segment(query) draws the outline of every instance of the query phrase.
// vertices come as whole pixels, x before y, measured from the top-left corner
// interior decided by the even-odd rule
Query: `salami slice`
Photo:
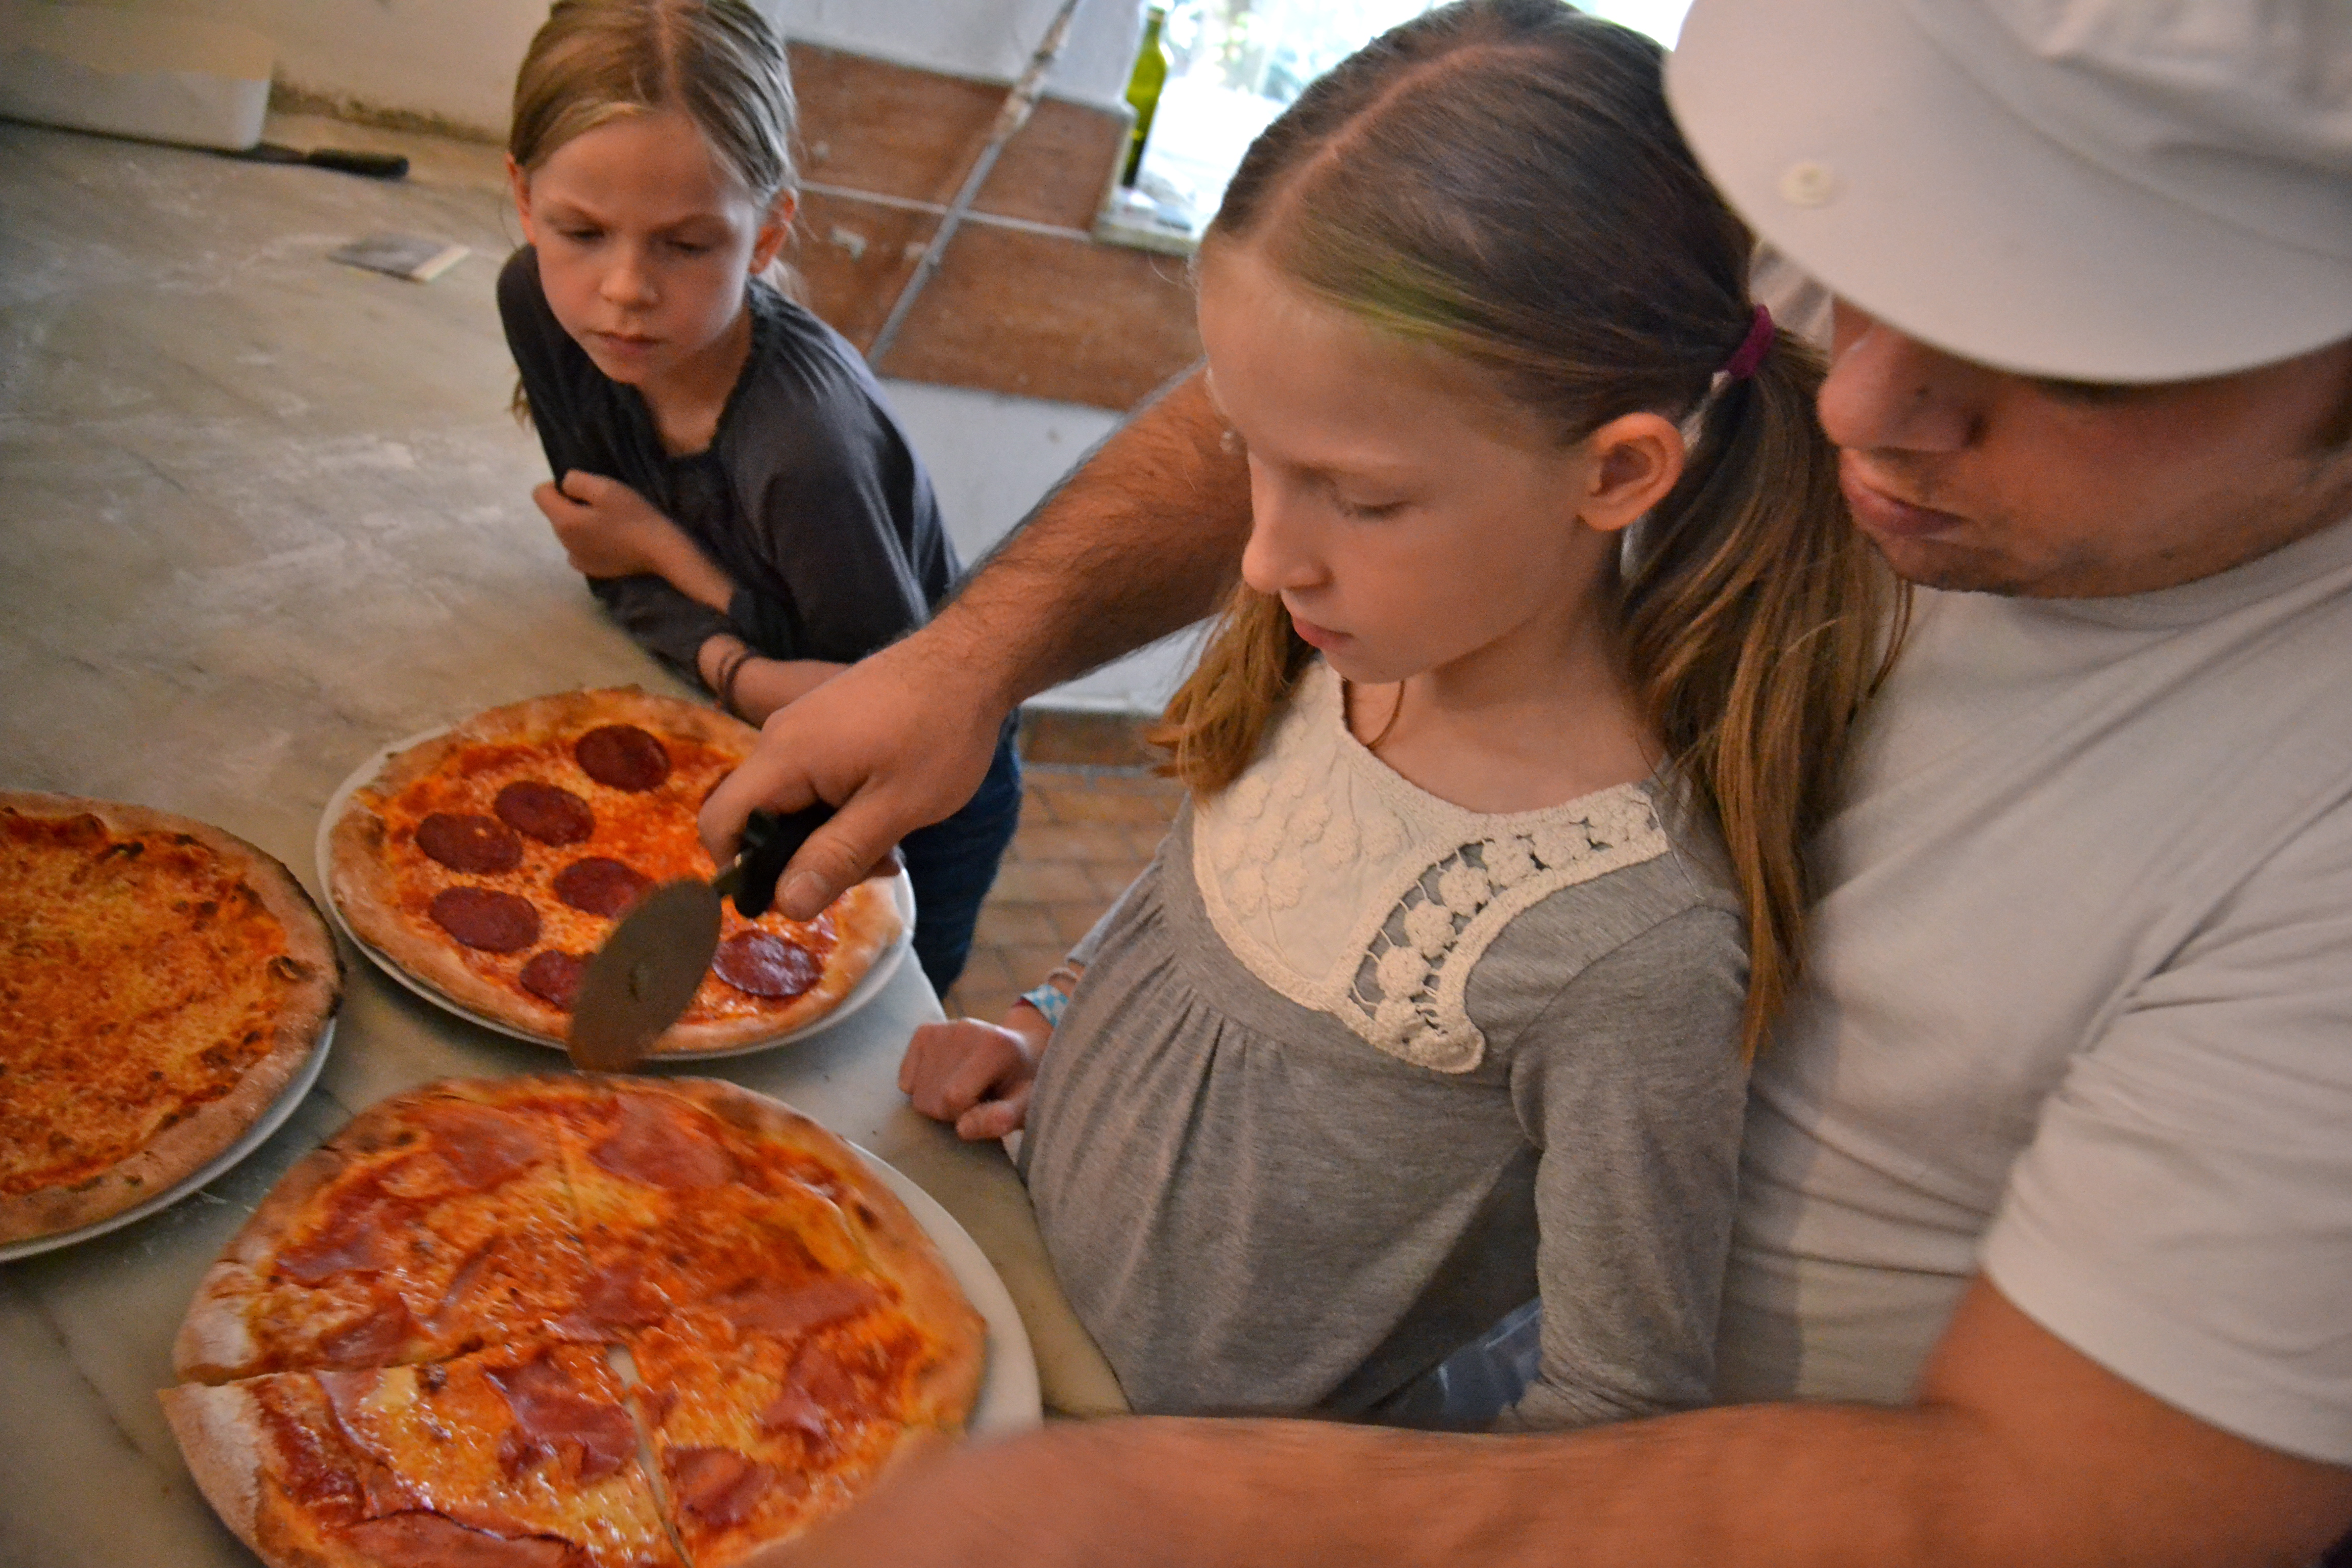
[[[590,804],[573,792],[541,781],[527,780],[508,784],[499,794],[493,805],[499,818],[516,831],[543,843],[562,847],[586,841],[593,833],[596,820]]]
[[[729,1448],[677,1447],[664,1456],[664,1468],[672,1493],[682,1508],[709,1525],[722,1529],[743,1522],[754,1513],[761,1498],[780,1484],[790,1484],[796,1492],[807,1489],[805,1479],[789,1476]]]
[[[561,1458],[568,1451],[579,1480],[589,1483],[619,1470],[636,1458],[635,1429],[625,1409],[590,1397],[557,1363],[543,1356],[515,1367],[488,1370],[485,1377],[505,1395],[515,1420],[503,1458],[509,1459],[511,1475],[537,1458]]]
[[[716,1310],[740,1328],[800,1338],[814,1329],[860,1314],[885,1300],[871,1283],[852,1278],[827,1278],[787,1285],[774,1279],[755,1278],[736,1287],[709,1302]]]
[[[616,919],[628,910],[653,886],[651,879],[619,860],[603,857],[589,857],[574,862],[557,874],[552,884],[557,897],[566,905],[585,912]]]
[[[711,968],[724,983],[750,994],[775,998],[789,998],[802,994],[816,984],[822,971],[818,961],[807,949],[763,931],[742,931],[720,943]]]
[[[549,949],[534,955],[524,964],[517,978],[523,989],[562,1011],[572,1012],[587,967],[587,960],[560,950]]]
[[[367,1315],[322,1336],[318,1344],[329,1366],[350,1369],[362,1369],[381,1365],[391,1359],[415,1336],[416,1325],[404,1300],[395,1294],[377,1298]]]
[[[344,1527],[340,1533],[370,1560],[394,1568],[562,1568],[581,1559],[572,1542],[550,1536],[505,1536],[465,1526],[437,1512],[423,1510],[385,1514]]]
[[[446,889],[435,896],[428,910],[435,921],[463,945],[481,951],[502,953],[521,951],[538,942],[541,923],[535,909],[522,898],[502,891],[463,886]]]
[[[667,752],[657,737],[635,725],[616,724],[597,727],[583,733],[574,744],[574,754],[582,769],[593,780],[614,788],[632,792],[648,791],[659,786],[669,775],[671,764]]]
[[[678,1191],[721,1186],[738,1176],[738,1165],[712,1138],[708,1127],[688,1125],[671,1108],[649,1100],[625,1100],[615,1131],[592,1147],[588,1158],[600,1168],[651,1185]]]
[[[509,826],[495,817],[473,814],[434,813],[424,817],[415,827],[416,847],[429,858],[454,870],[474,876],[509,871],[521,862],[521,842]]]

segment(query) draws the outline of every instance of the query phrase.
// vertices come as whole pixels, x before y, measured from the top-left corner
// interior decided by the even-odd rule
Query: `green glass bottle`
[[[1141,47],[1124,97],[1136,112],[1126,161],[1120,179],[1121,186],[1132,187],[1138,180],[1147,140],[1171,65],[1162,34],[1167,11],[1157,6],[1149,9]]]

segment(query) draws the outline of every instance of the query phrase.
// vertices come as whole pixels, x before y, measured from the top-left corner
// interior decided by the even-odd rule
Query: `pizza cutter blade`
[[[780,874],[809,836],[833,816],[833,807],[821,805],[787,816],[754,811],[745,825],[740,850],[734,863],[709,883],[690,879],[667,883],[643,898],[615,927],[588,964],[575,1003],[566,1047],[575,1066],[586,1071],[626,1071],[635,1067],[688,1007],[717,952],[722,923],[722,899],[731,895],[740,914],[753,920],[769,909]]]

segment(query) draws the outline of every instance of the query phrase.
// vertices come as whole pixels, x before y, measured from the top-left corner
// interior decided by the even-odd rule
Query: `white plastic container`
[[[268,98],[275,47],[268,38],[247,28],[195,17],[142,15],[28,0],[0,0],[0,116],[72,129],[234,151],[247,149],[258,142]]]

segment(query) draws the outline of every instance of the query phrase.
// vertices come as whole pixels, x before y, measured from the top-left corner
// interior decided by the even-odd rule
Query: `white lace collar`
[[[1483,1059],[1485,1039],[1465,1006],[1468,976],[1491,943],[1513,918],[1559,889],[1659,856],[1669,847],[1648,793],[1639,784],[1621,784],[1543,811],[1499,815],[1473,813],[1419,789],[1375,758],[1347,729],[1340,679],[1319,659],[1308,670],[1258,758],[1234,784],[1194,813],[1193,872],[1213,927],[1235,955],[1264,983],[1297,1004],[1330,1014],[1382,1052],[1438,1071],[1467,1072]]]

